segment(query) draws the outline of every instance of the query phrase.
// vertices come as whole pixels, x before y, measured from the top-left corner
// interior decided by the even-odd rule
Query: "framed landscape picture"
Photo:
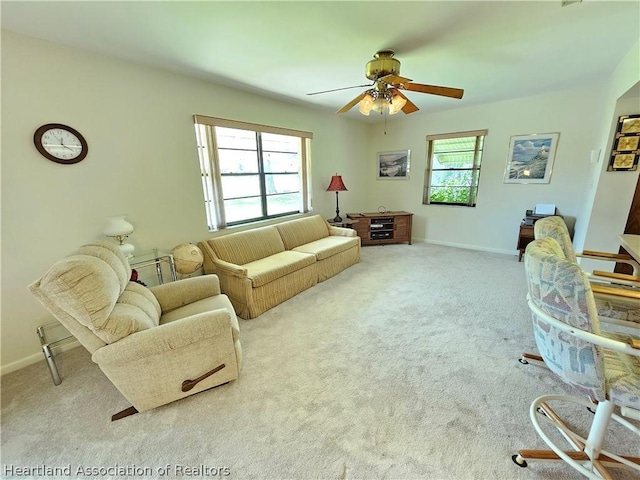
[[[377,179],[382,180],[409,180],[410,158],[410,150],[402,150],[400,151],[378,152],[377,157]]]
[[[510,140],[504,179],[504,183],[521,183],[542,184],[549,183],[560,133],[546,133],[544,134],[533,134],[512,136]]]
[[[611,155],[607,171],[633,171],[637,170],[638,162],[640,155],[640,114],[634,115],[624,115],[619,117],[615,135],[613,142]]]

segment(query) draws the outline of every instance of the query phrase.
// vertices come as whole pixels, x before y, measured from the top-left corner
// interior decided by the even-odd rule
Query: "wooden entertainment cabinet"
[[[358,221],[352,225],[361,239],[361,245],[372,245],[398,243],[402,243],[406,242],[411,245],[412,223],[412,218],[413,214],[403,211],[390,212],[389,211],[382,213],[351,213],[347,214],[347,218]]]

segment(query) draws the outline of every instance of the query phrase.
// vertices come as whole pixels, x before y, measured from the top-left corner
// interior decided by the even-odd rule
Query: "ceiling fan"
[[[374,58],[367,63],[365,71],[367,78],[373,81],[373,83],[311,93],[306,95],[315,95],[353,88],[366,87],[372,87],[359,95],[335,113],[345,113],[359,103],[359,111],[365,115],[369,115],[372,109],[381,113],[387,108],[390,114],[394,114],[399,111],[409,114],[419,110],[400,90],[404,90],[443,96],[458,99],[462,98],[464,91],[460,89],[415,83],[410,79],[399,76],[400,68],[400,61],[394,58],[395,51],[391,50],[382,50],[374,53]]]

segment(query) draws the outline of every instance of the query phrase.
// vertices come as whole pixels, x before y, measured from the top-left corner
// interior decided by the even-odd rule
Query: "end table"
[[[163,263],[168,264],[172,281],[176,281],[177,277],[173,255],[168,252],[163,252],[153,248],[153,250],[147,251],[134,256],[129,262],[132,269],[138,269],[150,266],[155,265],[157,277],[159,284],[163,284],[164,280],[162,266]]]

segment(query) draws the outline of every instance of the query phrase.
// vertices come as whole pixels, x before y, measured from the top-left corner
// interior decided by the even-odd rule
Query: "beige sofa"
[[[222,291],[229,297],[238,316],[247,319],[253,318],[306,289],[335,275],[360,260],[360,239],[352,229],[331,226],[318,214],[269,226],[212,238],[198,244],[204,254],[204,273],[215,274],[219,277]]]

